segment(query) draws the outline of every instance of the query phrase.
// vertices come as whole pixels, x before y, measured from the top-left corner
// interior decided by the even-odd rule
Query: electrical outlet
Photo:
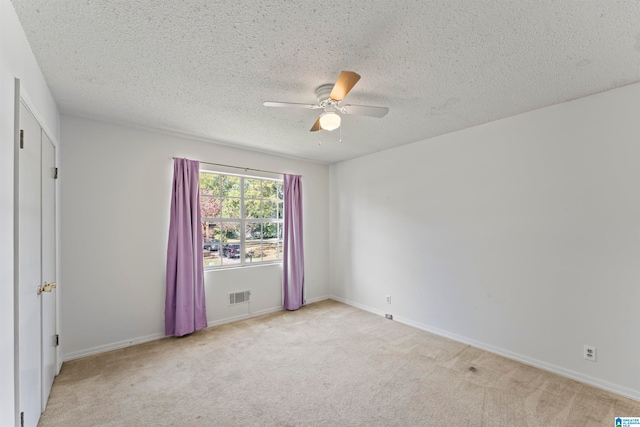
[[[387,304],[391,304],[391,297],[390,295],[386,295],[386,302]]]
[[[391,314],[385,314],[386,319],[393,320],[393,315]]]
[[[596,347],[585,345],[584,346],[583,355],[584,359],[589,360],[593,362],[596,362],[597,358],[597,351]]]

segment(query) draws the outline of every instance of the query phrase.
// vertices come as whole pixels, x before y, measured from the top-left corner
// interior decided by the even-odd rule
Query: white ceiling
[[[300,1],[188,0],[177,1],[136,0],[12,0],[33,50],[62,113],[170,131],[256,150],[327,163],[348,159],[640,81],[640,3],[636,0],[549,0],[527,1],[505,0]],[[262,107],[262,101],[315,103],[315,90],[320,84],[333,83],[342,70],[356,71],[363,77],[347,97],[346,103],[390,107],[390,113],[384,119],[344,115],[341,144],[338,131],[308,132],[320,111]]]

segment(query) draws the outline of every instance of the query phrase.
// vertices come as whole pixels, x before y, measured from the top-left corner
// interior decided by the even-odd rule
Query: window
[[[283,208],[284,200],[283,182],[279,180],[200,171],[200,197],[202,221],[204,266],[209,269],[231,266],[281,262],[283,243]]]

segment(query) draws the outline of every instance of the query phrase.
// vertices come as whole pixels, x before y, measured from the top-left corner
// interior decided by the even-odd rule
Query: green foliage
[[[275,199],[277,194],[277,187],[278,183],[274,181],[263,181],[262,192],[261,197],[267,199]]]
[[[245,200],[245,206],[246,218],[262,218],[262,204],[260,200]]]
[[[216,196],[220,196],[220,175],[210,173],[200,172],[200,193],[202,194]]]
[[[222,198],[222,218],[229,218],[240,219],[240,198]]]
[[[265,200],[263,203],[263,217],[266,218],[277,218],[277,205],[275,200]]]
[[[245,199],[259,199],[261,196],[261,190],[262,180],[249,178],[245,178]]]
[[[236,176],[225,175],[221,175],[221,196],[226,197],[240,197],[240,177]]]
[[[277,238],[279,234],[278,232],[279,226],[281,224],[270,222],[263,224],[263,239],[273,239]]]

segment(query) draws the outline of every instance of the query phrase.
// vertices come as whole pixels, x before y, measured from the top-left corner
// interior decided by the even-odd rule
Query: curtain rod
[[[210,165],[226,167],[240,169],[246,171],[253,171],[269,173],[275,174],[284,175],[284,173],[258,169],[243,167],[241,167],[230,165],[216,163],[201,161],[198,162]],[[178,157],[171,157],[174,159],[180,158]]]

